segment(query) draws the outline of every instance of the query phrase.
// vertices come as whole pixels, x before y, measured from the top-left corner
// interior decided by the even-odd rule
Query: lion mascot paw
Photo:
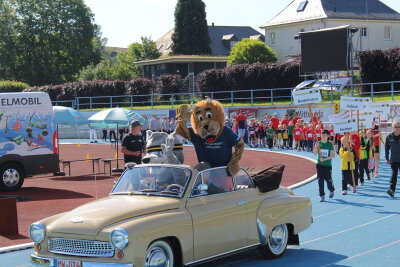
[[[199,102],[191,109],[186,105],[181,105],[177,110],[177,124],[175,132],[193,143],[197,156],[198,162],[207,162],[211,168],[223,166],[227,166],[227,173],[234,176],[238,173],[240,168],[238,164],[242,155],[244,147],[244,143],[242,139],[228,127],[224,125],[225,114],[221,103],[215,100],[208,99]],[[190,120],[192,128],[187,128],[187,122]]]

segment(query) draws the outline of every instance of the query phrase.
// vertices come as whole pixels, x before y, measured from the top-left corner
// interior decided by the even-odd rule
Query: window
[[[368,35],[367,27],[361,27],[360,31],[361,37],[365,38],[369,36]]]
[[[160,50],[162,48],[164,44],[162,43],[160,44],[158,44],[157,49],[158,50]]]
[[[392,27],[388,26],[385,26],[384,29],[384,40],[391,40],[392,38]]]
[[[228,176],[226,170],[226,166],[221,168],[214,168],[210,169],[200,172],[194,185],[192,192],[192,196],[211,195],[229,192],[234,191],[234,187],[233,180],[232,176]],[[208,186],[207,191],[201,191],[199,187],[202,183]]]
[[[272,32],[268,35],[270,35],[270,44],[273,45],[276,43],[275,32]]]
[[[232,49],[235,45],[237,42],[238,41],[230,41],[230,48]]]
[[[236,176],[234,176],[234,181],[236,190],[241,190],[255,187],[254,184],[249,176],[242,168]]]
[[[166,64],[158,64],[160,65],[156,65],[156,69],[159,70],[165,70],[166,68]]]
[[[307,5],[308,1],[303,1],[299,3],[297,10],[297,12],[301,12],[304,11]]]

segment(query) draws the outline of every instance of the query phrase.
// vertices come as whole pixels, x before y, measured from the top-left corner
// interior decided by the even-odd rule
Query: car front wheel
[[[0,169],[0,190],[5,191],[14,191],[20,189],[24,181],[24,175],[22,170],[20,166],[16,164],[12,163],[11,163],[3,165]]]
[[[171,244],[166,240],[159,240],[152,243],[147,250],[147,252],[145,262],[145,266],[148,267],[154,267],[158,266],[173,267],[174,265],[174,253]]]
[[[260,247],[260,250],[262,254],[265,258],[271,259],[278,258],[282,256],[286,250],[286,249],[288,242],[289,234],[288,229],[286,224],[282,224],[277,226],[272,230],[272,231],[268,239],[267,244],[264,245]]]

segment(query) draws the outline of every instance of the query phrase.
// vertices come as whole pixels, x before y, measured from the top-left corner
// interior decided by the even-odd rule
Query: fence
[[[107,96],[81,97],[77,97],[73,100],[69,101],[53,101],[53,105],[66,105],[78,109],[88,109],[120,107],[139,108],[153,108],[156,106],[167,108],[182,104],[189,104],[205,98],[207,96],[222,103],[233,106],[235,104],[250,105],[286,104],[293,103],[291,92],[294,88],[275,88],[273,89],[263,89],[241,90],[229,91],[207,92],[185,93],[163,94],[137,95]],[[391,82],[355,84],[348,84],[339,92],[332,86],[331,90],[322,90],[323,101],[332,103],[340,99],[340,96],[369,96],[373,101],[380,97],[385,97],[384,101],[394,100],[399,95],[400,87],[400,81],[393,81]]]

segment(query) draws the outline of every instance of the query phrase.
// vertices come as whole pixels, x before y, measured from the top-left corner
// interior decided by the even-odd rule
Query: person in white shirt
[[[89,133],[90,143],[98,143],[97,139],[97,135],[96,128],[94,126],[90,125],[89,128]]]

